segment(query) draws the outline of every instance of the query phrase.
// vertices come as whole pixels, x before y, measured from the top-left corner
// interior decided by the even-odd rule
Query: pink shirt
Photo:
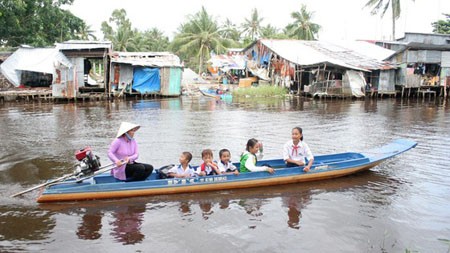
[[[139,155],[138,148],[136,141],[133,139],[129,141],[123,137],[119,137],[114,140],[111,144],[108,153],[108,158],[115,163],[120,160],[124,159],[125,157],[129,157],[129,163],[133,163],[137,160]],[[110,173],[116,178],[120,180],[126,180],[126,176],[125,171],[126,164],[121,165],[123,166],[113,168]]]

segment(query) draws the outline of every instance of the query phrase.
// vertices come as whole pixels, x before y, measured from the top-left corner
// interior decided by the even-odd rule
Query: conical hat
[[[117,138],[121,136],[127,132],[135,128],[139,129],[140,127],[139,125],[127,122],[122,122],[119,129],[117,133]]]

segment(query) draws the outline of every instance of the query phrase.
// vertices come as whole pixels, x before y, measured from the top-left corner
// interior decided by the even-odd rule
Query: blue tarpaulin
[[[145,68],[135,68],[134,73],[133,81],[133,85],[132,87],[133,89],[142,93],[160,92],[161,88],[161,85],[159,69]]]

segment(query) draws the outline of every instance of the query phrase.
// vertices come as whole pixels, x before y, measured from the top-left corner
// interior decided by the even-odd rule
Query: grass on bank
[[[288,93],[288,89],[284,87],[274,86],[270,85],[262,85],[262,86],[243,88],[239,88],[233,91],[232,93],[233,97],[267,97],[280,96],[284,96]]]

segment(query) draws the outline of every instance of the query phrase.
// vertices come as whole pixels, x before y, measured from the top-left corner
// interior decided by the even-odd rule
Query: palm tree
[[[261,37],[264,38],[271,39],[269,38],[274,38],[278,33],[278,29],[275,27],[269,24],[264,27],[261,27]]]
[[[95,33],[94,29],[93,31],[90,25],[83,24],[81,27],[78,35],[80,39],[85,40],[97,40],[97,38],[94,33]]]
[[[204,69],[204,62],[209,59],[211,52],[222,53],[226,51],[226,47],[231,43],[231,40],[222,38],[221,35],[221,31],[218,26],[217,22],[213,17],[209,15],[204,7],[202,7],[201,11],[194,15],[190,16],[190,20],[186,23],[181,25],[179,29],[179,34],[176,35],[172,43],[172,48],[179,54],[188,59],[195,55],[198,60],[198,73],[200,74]]]
[[[289,37],[284,33],[280,32],[280,30],[276,27],[273,26],[269,24],[261,28],[261,36],[262,38],[271,39],[286,39]]]
[[[144,32],[143,35],[145,38],[148,45],[148,49],[151,51],[157,52],[162,51],[166,51],[168,47],[169,41],[169,37],[165,36],[163,32],[158,29],[158,28],[155,27],[151,29]]]
[[[130,51],[134,51],[132,48],[132,41],[134,37],[134,34],[132,30],[125,27],[120,27],[111,39],[111,41],[113,45],[113,49],[117,51],[123,51],[125,52]]]
[[[294,22],[286,26],[286,30],[290,37],[302,40],[315,40],[321,27],[321,26],[312,22],[313,12],[308,12],[305,5],[302,4],[300,12],[295,12],[291,13],[291,16],[294,20]]]
[[[240,33],[237,28],[237,27],[232,21],[227,18],[223,25],[222,24],[223,29],[221,31],[221,35],[222,37],[227,39],[231,39],[237,42],[240,38]]]
[[[136,52],[140,51],[147,52],[151,51],[152,52],[159,52],[167,50],[168,41],[168,37],[164,36],[163,32],[162,32],[156,28],[152,28],[152,29],[142,32],[135,30],[133,37],[127,42],[129,42],[126,47],[127,51],[131,51]]]
[[[261,23],[264,19],[259,17],[257,9],[255,9],[257,8],[253,9],[251,14],[251,18],[249,19],[246,18],[244,23],[242,25],[242,33],[245,34],[250,37],[252,41],[260,37],[261,31]]]
[[[138,33],[137,29],[133,30],[130,20],[127,18],[125,9],[117,9],[113,11],[112,15],[109,19],[112,25],[105,21],[102,22],[101,26],[101,30],[104,34],[104,38],[110,40],[113,45],[113,49],[117,51],[133,51],[132,39],[136,36],[134,35]]]
[[[399,0],[370,0],[366,3],[365,7],[372,7],[372,9],[371,14],[374,15],[378,14],[382,9],[381,16],[382,18],[390,6],[392,13],[392,39],[395,40],[395,21],[400,17],[401,11],[401,1]]]
[[[131,51],[136,52],[142,52],[151,51],[149,48],[150,45],[149,44],[146,38],[142,33],[138,32],[134,35],[134,37],[130,39],[129,44],[127,48]]]

